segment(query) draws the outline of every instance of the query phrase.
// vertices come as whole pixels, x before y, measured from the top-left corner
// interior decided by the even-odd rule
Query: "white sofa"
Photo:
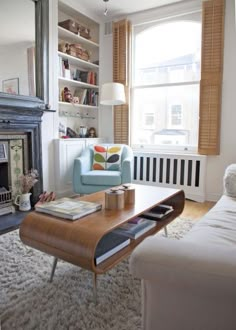
[[[177,240],[161,237],[156,235],[146,238],[133,252],[130,259],[130,270],[134,276],[142,279],[142,315],[143,329],[148,330],[236,330],[236,324],[236,165],[232,165],[225,171],[224,183],[225,193],[212,209],[200,220],[196,224],[184,238]]]

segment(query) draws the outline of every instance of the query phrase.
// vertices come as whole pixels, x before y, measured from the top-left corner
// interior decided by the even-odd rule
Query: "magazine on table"
[[[97,203],[78,200],[79,199],[68,198],[64,197],[66,198],[61,198],[57,200],[35,205],[35,209],[36,211],[71,220],[76,220],[87,215],[102,209],[102,204]]]

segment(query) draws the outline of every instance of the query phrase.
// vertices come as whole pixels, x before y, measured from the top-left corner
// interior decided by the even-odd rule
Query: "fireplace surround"
[[[20,108],[18,107],[14,108],[5,106],[6,107],[0,107],[0,142],[4,140],[4,136],[6,137],[5,140],[10,136],[16,135],[20,137],[23,136],[28,137],[24,140],[26,140],[27,145],[24,149],[24,152],[27,153],[24,157],[23,163],[24,172],[33,168],[38,170],[39,176],[39,181],[32,189],[31,201],[33,206],[37,202],[39,194],[43,191],[42,164],[42,159],[41,136],[41,125],[43,110],[39,109]],[[1,177],[0,182],[1,184]]]

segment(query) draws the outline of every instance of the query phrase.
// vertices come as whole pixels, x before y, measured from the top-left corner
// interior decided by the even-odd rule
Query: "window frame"
[[[190,81],[179,82],[171,83],[167,83],[146,85],[134,85],[134,36],[136,28],[139,32],[143,31],[151,27],[157,26],[158,24],[169,23],[179,21],[186,21],[202,23],[201,17],[202,11],[201,7],[198,7],[191,11],[185,11],[181,14],[175,15],[166,13],[166,17],[162,17],[161,19],[154,20],[150,22],[141,24],[133,25],[132,34],[132,40],[131,47],[132,47],[131,70],[130,98],[130,137],[131,147],[135,150],[157,151],[159,150],[167,152],[171,152],[176,151],[176,152],[197,153],[198,145],[183,145],[179,146],[173,145],[168,145],[168,147],[165,145],[147,145],[137,144],[133,143],[132,138],[132,119],[135,114],[133,109],[134,101],[134,93],[137,89],[165,87],[196,85],[200,86],[200,80]],[[166,110],[169,111],[169,109]]]

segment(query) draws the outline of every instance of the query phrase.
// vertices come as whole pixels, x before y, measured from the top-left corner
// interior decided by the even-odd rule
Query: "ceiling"
[[[124,15],[146,10],[166,5],[172,3],[183,1],[184,0],[144,0],[140,1],[136,0],[108,0],[108,2],[104,2],[104,0],[79,0],[80,5],[87,9],[94,14],[100,17],[104,17],[105,6],[107,6],[108,12],[107,17],[112,17]]]
[[[34,2],[27,0],[1,0],[0,21],[0,47],[5,47],[3,46],[19,43],[22,39],[26,42],[33,41],[35,32],[34,27]],[[100,19],[106,21],[112,18],[137,12],[142,11],[161,6],[176,2],[182,1],[184,0],[145,0],[141,1],[133,0],[109,0],[106,3],[102,0],[78,0],[80,5]],[[104,16],[105,5],[107,6],[108,12],[107,16]],[[27,22],[25,22],[25,17],[27,17]]]

